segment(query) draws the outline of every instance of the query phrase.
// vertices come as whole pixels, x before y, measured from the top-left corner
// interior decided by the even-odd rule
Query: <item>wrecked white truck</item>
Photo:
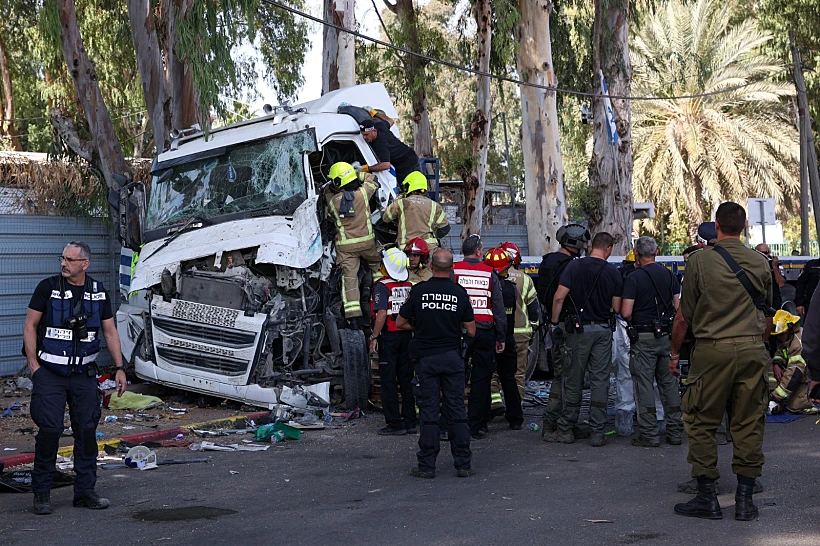
[[[334,267],[334,226],[326,218],[327,172],[336,161],[372,164],[377,161],[353,117],[335,112],[341,103],[367,104],[395,118],[396,112],[384,87],[376,82],[330,93],[315,101],[292,107],[267,108],[265,116],[213,130],[206,135],[197,130],[174,132],[172,148],[154,159],[150,193],[139,182],[125,186],[120,195],[120,231],[124,246],[140,252],[130,287],[132,296],[118,310],[117,322],[125,360],[133,365],[138,378],[173,387],[269,408],[277,404],[280,387],[329,381],[331,402],[344,401],[346,408],[367,407],[370,362],[363,331],[346,328],[341,303],[339,270]],[[370,202],[374,223],[395,196],[396,180],[388,171],[375,174],[381,188]],[[370,298],[367,286],[361,298]]]

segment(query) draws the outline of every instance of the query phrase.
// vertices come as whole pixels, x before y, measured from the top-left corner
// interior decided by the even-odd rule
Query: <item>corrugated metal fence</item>
[[[507,241],[517,244],[522,249],[522,255],[529,256],[527,229],[526,225],[493,225],[485,227],[481,230],[481,235],[484,246],[487,250]],[[447,237],[442,241],[442,245],[456,254],[461,254],[461,232],[463,226],[457,224],[452,226],[451,230]]]
[[[44,278],[60,273],[58,258],[69,241],[78,240],[88,243],[92,251],[92,257],[88,272],[92,276],[103,283],[110,295],[115,313],[119,303],[118,277],[119,259],[119,246],[109,229],[100,219],[48,216],[15,215],[0,215],[0,305],[0,376],[16,374],[26,362],[21,354],[23,325],[29,300],[38,283]],[[100,360],[102,366],[111,363],[110,355],[104,350]]]

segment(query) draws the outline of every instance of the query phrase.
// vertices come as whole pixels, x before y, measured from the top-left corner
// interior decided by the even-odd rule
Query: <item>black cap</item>
[[[715,222],[704,222],[699,225],[698,230],[698,238],[702,240],[704,244],[716,239],[717,239],[717,235],[715,226]]]
[[[369,118],[367,118],[362,121],[359,125],[360,129],[360,131],[364,132],[368,132],[375,129],[375,125],[373,120]]]

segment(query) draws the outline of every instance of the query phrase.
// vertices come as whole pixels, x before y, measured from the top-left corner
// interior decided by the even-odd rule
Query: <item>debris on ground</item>
[[[0,492],[23,493],[31,493],[31,470],[18,470],[14,471],[4,472],[0,473]],[[74,481],[74,477],[59,471],[54,471],[52,481],[52,488],[65,487],[63,486],[73,485]]]
[[[104,397],[103,406],[110,409],[117,410],[142,410],[151,408],[163,404],[163,401],[157,397],[126,391],[120,396],[113,395],[109,394]]]
[[[189,444],[189,449],[193,451],[264,451],[266,450],[271,446],[255,444],[218,444],[206,441],[200,442]]]
[[[254,440],[259,441],[268,441],[275,442],[282,441],[286,438],[295,440],[299,440],[301,436],[301,430],[298,429],[281,422],[274,423],[261,426],[256,432]],[[273,439],[275,436],[276,440]]]

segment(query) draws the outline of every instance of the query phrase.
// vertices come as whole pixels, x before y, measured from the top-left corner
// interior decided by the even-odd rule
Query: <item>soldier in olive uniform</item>
[[[688,387],[682,398],[683,419],[689,443],[688,461],[692,464],[692,475],[698,481],[698,495],[689,502],[675,505],[675,514],[720,520],[722,516],[715,488],[718,477],[716,432],[729,401],[733,410],[730,427],[734,442],[733,472],[738,476],[735,519],[746,521],[756,519],[758,512],[752,499],[756,477],[760,477],[764,460],[762,449],[768,393],[764,373],[769,357],[762,339],[769,322],[763,310],[772,302],[772,276],[766,259],[757,252],[744,246],[739,237],[746,224],[746,213],[742,206],[727,201],[718,208],[715,221],[718,239],[714,252],[696,252],[689,259],[681,299],[682,321],[675,321],[669,367],[673,374],[679,375],[679,351],[687,324],[691,326],[696,340],[687,382]],[[758,300],[757,304],[741,282],[744,273]],[[724,255],[738,264],[743,271],[736,276]]]

